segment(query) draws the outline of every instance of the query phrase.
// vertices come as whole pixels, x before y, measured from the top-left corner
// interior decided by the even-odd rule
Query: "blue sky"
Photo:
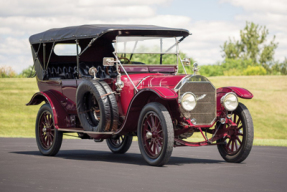
[[[28,39],[30,35],[44,31],[51,28],[63,27],[75,25],[106,23],[109,24],[148,24],[188,29],[193,35],[187,38],[181,43],[180,47],[183,52],[197,61],[199,65],[212,64],[223,60],[220,46],[230,37],[239,38],[239,32],[245,25],[246,21],[254,21],[256,24],[265,25],[269,30],[268,42],[276,35],[276,39],[279,45],[276,50],[275,59],[281,61],[287,56],[287,0],[206,0],[202,1],[196,0],[147,0],[143,1],[127,0],[107,0],[103,1],[87,0],[24,0],[0,0],[0,66],[6,65],[11,67],[19,73],[33,63]]]
[[[216,20],[229,21],[233,20],[235,15],[243,13],[244,10],[240,7],[237,7],[233,6],[229,3],[219,3],[219,1],[215,0],[205,0],[201,1],[197,0],[178,0],[176,1],[172,1],[168,3],[165,5],[157,5],[155,6],[157,10],[158,14],[166,15],[168,14],[181,15],[186,16],[192,18],[192,21],[209,20]]]

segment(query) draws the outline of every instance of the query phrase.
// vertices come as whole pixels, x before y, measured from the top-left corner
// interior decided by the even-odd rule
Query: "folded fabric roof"
[[[189,31],[184,29],[170,28],[151,25],[115,25],[97,24],[95,25],[85,25],[51,29],[44,32],[33,35],[29,38],[30,44],[37,44],[43,42],[56,42],[77,39],[96,38],[108,33],[114,32],[112,37],[114,38],[118,35],[146,35],[165,36],[169,37],[176,36],[189,36]]]

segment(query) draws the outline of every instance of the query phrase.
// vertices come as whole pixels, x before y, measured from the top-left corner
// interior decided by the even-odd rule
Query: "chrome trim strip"
[[[150,75],[145,77],[140,81],[139,82],[136,86],[137,87],[146,79],[149,77],[153,76],[154,75]]]
[[[174,88],[174,91],[177,92],[181,89],[184,84],[185,84],[188,77],[192,77],[194,75],[186,75],[186,76],[182,78]],[[181,84],[181,85],[178,89],[177,87]]]

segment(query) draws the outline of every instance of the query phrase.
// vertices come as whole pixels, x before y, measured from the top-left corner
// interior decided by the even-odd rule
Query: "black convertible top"
[[[113,32],[111,37],[114,38],[118,35],[141,35],[176,36],[189,36],[189,31],[184,29],[170,28],[151,25],[115,25],[97,24],[95,25],[87,25],[75,26],[60,28],[54,28],[41,33],[36,34],[31,36],[29,40],[31,44],[37,44],[43,42],[55,42],[78,39],[95,38],[99,37],[105,34]]]

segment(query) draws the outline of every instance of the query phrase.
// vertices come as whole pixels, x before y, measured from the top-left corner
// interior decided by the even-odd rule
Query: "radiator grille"
[[[216,115],[216,91],[214,86],[208,81],[197,82],[187,81],[180,89],[179,91],[180,99],[183,94],[187,92],[191,92],[198,98],[203,95],[206,94],[206,95],[203,99],[197,100],[197,104],[195,108],[191,111],[190,112],[186,111],[182,108],[180,109],[183,115],[187,118],[195,118],[196,120],[197,125],[207,125],[212,124],[215,119]]]

